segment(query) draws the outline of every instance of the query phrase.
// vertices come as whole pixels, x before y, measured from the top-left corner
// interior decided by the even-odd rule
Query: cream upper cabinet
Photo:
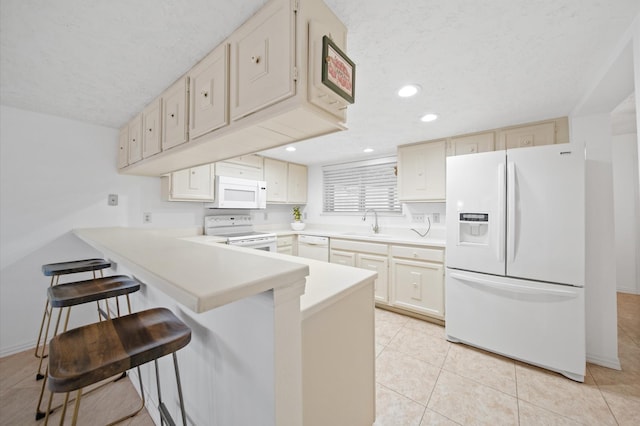
[[[216,175],[233,177],[264,181],[263,161],[263,157],[255,154],[250,154],[225,160],[224,162],[216,162],[215,173]]]
[[[128,155],[128,163],[132,164],[142,159],[142,115],[140,114],[129,123],[128,128],[128,142],[129,146]]]
[[[288,163],[287,180],[287,201],[290,203],[298,203],[303,204],[307,203],[307,184],[308,170],[306,166],[292,163]]]
[[[162,95],[162,108],[163,114],[162,125],[162,151],[166,150],[181,144],[187,142],[188,138],[187,128],[188,122],[188,103],[187,99],[188,89],[188,78],[184,77],[180,79]]]
[[[268,158],[264,158],[264,179],[267,185],[267,203],[292,203],[305,204],[307,201],[307,182],[308,170],[306,166]]]
[[[445,201],[445,173],[446,141],[436,141],[421,144],[402,146],[398,148],[398,172],[397,176],[399,200],[404,201]]]
[[[453,156],[478,153],[480,152],[495,151],[495,132],[486,132],[488,133],[483,133],[465,136],[451,138],[449,142],[449,150],[448,155]]]
[[[267,186],[267,202],[276,202],[287,203],[287,183],[288,179],[287,172],[288,168],[286,162],[269,158],[264,158],[264,175]]]
[[[555,143],[556,122],[549,122],[540,124],[506,129],[499,132],[498,149],[506,149],[544,145]]]
[[[190,89],[189,134],[192,139],[222,127],[228,124],[228,63],[229,59],[228,44],[221,45],[208,55],[189,72]]]
[[[173,172],[169,177],[163,177],[163,198],[172,201],[214,201],[214,192],[213,177],[214,179],[213,166],[208,164]]]
[[[128,146],[129,142],[128,137],[128,125],[126,125],[120,129],[118,139],[118,157],[117,162],[118,168],[122,168],[128,166]]]
[[[295,94],[294,68],[295,64],[295,16],[291,0],[275,0],[268,3],[249,20],[233,33],[229,40],[231,47],[230,79],[231,83],[231,119],[236,120]]]
[[[147,158],[160,152],[161,152],[161,141],[162,128],[161,124],[162,114],[162,99],[157,99],[145,108],[142,113],[142,139],[143,143],[142,150],[142,157]]]

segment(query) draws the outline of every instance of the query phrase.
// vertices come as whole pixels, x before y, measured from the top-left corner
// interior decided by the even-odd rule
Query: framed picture
[[[327,35],[323,36],[322,63],[322,83],[331,89],[337,94],[350,103],[354,103],[355,89],[355,64],[344,54]]]

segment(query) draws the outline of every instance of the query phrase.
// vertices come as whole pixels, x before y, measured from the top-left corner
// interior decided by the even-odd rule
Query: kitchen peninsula
[[[184,238],[195,235],[186,231],[146,230],[123,228],[93,228],[73,231],[77,236],[117,263],[118,273],[129,273],[143,284],[141,296],[134,299],[134,311],[161,305],[169,308],[192,328],[192,342],[178,353],[188,418],[192,424],[224,425],[231,424],[287,425],[356,424],[372,424],[375,416],[373,284],[376,274],[369,271],[214,243],[199,244]],[[157,418],[154,380],[149,369],[142,372],[149,399],[147,406],[153,417]],[[176,410],[176,395],[164,395],[172,386],[164,385],[163,398],[170,402],[169,410]],[[173,383],[172,370],[163,368],[162,383]]]

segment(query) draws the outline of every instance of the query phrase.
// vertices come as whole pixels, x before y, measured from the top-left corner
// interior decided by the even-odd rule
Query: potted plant
[[[297,231],[302,230],[304,229],[305,225],[301,220],[302,218],[302,214],[299,206],[295,206],[294,208],[293,206],[293,211],[292,215],[293,215],[294,222],[291,223],[291,227],[292,229]]]

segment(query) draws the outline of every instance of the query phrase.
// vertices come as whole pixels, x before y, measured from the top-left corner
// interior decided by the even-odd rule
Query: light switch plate
[[[416,214],[412,215],[412,222],[417,223],[424,223],[425,219],[425,215],[423,214]]]
[[[108,205],[111,206],[117,206],[118,204],[118,195],[116,194],[109,194],[108,197]]]

